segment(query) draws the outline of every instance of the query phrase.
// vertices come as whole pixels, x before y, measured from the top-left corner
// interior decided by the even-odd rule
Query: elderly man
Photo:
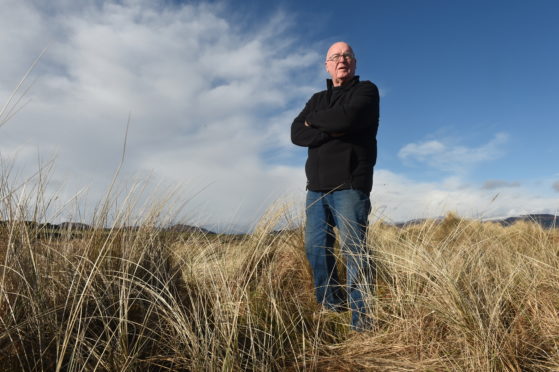
[[[366,248],[366,229],[371,206],[369,196],[372,188],[373,168],[376,162],[377,152],[376,138],[379,114],[379,98],[378,87],[369,81],[362,81],[355,75],[356,59],[352,49],[346,42],[337,42],[330,47],[326,56],[325,67],[331,78],[327,80],[327,89],[313,95],[299,115],[294,120],[291,127],[291,137],[294,144],[308,148],[308,158],[305,166],[307,181],[305,250],[312,270],[317,301],[328,310],[345,311],[346,298],[352,313],[351,328],[360,331],[369,327],[364,298],[372,284],[374,267]],[[340,287],[334,252],[334,226],[338,229],[340,247],[346,262],[346,287]]]

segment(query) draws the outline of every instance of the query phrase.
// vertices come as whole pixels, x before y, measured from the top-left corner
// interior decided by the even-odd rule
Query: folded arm
[[[359,85],[350,100],[342,105],[338,105],[333,107],[308,113],[306,120],[312,127],[324,132],[332,134],[340,134],[359,131],[370,125],[378,120],[379,110],[379,96],[378,89],[373,83]],[[371,118],[371,120],[363,120],[364,117]]]
[[[332,137],[323,131],[310,125],[306,120],[308,113],[309,115],[312,98],[310,99],[303,110],[294,120],[291,127],[291,139],[294,144],[306,147],[313,147],[318,146],[330,140]]]

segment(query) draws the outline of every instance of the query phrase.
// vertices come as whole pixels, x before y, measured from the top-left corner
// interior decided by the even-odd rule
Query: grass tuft
[[[7,175],[0,179],[0,318],[0,366],[6,371],[105,371],[128,370],[170,371],[418,371],[543,371],[559,369],[559,231],[523,221],[509,227],[460,218],[452,213],[442,220],[430,220],[400,228],[379,222],[369,226],[369,247],[377,266],[375,292],[368,298],[374,326],[370,332],[356,333],[349,330],[349,313],[323,312],[315,303],[310,272],[305,257],[301,227],[276,231],[277,225],[285,225],[285,208],[276,208],[263,218],[252,234],[237,237],[195,231],[179,232],[165,229],[165,202],[153,201],[138,218],[133,215],[141,198],[130,194],[116,211],[109,200],[101,204],[89,225],[95,228],[80,230],[55,230],[45,222],[49,203],[42,186],[11,186]]]

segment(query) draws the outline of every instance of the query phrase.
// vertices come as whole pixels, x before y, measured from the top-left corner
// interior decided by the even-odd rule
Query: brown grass
[[[358,334],[349,330],[349,314],[321,312],[314,300],[310,275],[304,253],[301,228],[277,233],[271,231],[285,215],[281,209],[269,213],[253,233],[239,239],[198,233],[171,233],[161,229],[163,205],[154,201],[139,220],[132,219],[129,206],[114,212],[107,202],[91,223],[98,228],[86,232],[50,231],[40,224],[20,222],[27,219],[43,222],[46,208],[35,208],[36,202],[47,198],[13,192],[5,179],[0,191],[0,213],[6,221],[0,227],[0,369],[8,371],[307,371],[559,371],[559,232],[523,222],[509,227],[463,219],[450,213],[443,221],[428,221],[400,229],[380,222],[369,226],[370,252],[377,264],[376,292],[369,294],[370,313],[374,321],[374,329]],[[132,224],[139,226],[138,231],[124,227]],[[41,192],[42,187],[30,188],[31,193]],[[99,228],[112,219],[111,228]]]

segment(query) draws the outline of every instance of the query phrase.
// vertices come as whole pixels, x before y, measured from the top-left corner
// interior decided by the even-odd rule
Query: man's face
[[[334,86],[339,86],[353,78],[355,74],[356,66],[356,61],[351,47],[346,42],[337,42],[331,46],[327,53],[325,65],[327,71],[331,76]]]

